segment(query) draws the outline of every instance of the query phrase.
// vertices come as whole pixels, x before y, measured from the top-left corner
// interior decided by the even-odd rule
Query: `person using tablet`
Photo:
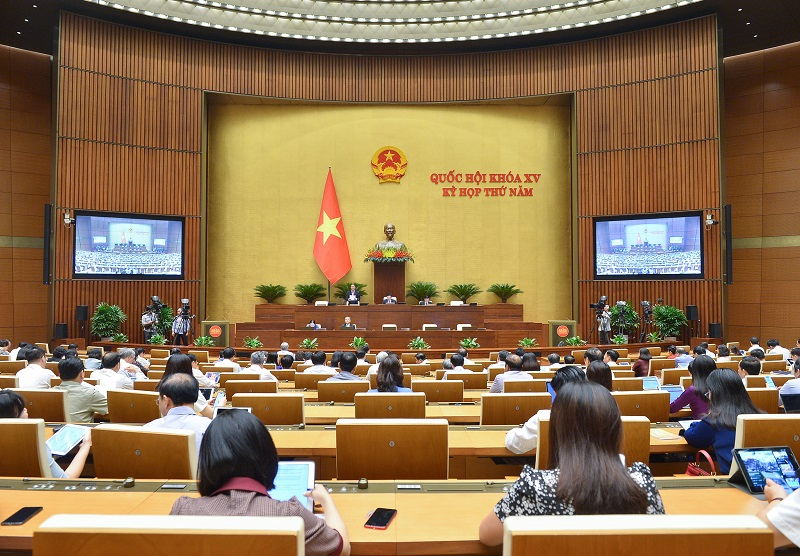
[[[689,445],[699,449],[704,449],[713,446],[718,462],[718,470],[720,474],[728,474],[730,470],[736,430],[737,417],[741,414],[758,414],[765,413],[753,404],[738,374],[731,369],[722,368],[712,371],[706,380],[707,396],[710,400],[708,414],[685,430],[684,437]]]
[[[637,462],[626,468],[620,453],[622,442],[622,423],[619,409],[611,393],[600,384],[583,380],[564,385],[559,391],[551,412],[550,429],[550,469],[535,470],[526,464],[518,480],[482,521],[479,528],[479,538],[484,545],[495,546],[503,543],[503,522],[506,517],[520,515],[657,514],[666,513],[651,471],[645,463]]]
[[[92,443],[91,440],[90,429],[86,428],[86,432],[80,447],[66,470],[62,469],[58,464],[53,457],[49,447],[46,447],[48,460],[48,465],[51,473],[54,478],[64,478],[75,479],[80,478],[87,458],[90,452]],[[18,393],[8,389],[0,390],[0,418],[13,418],[28,419],[28,414],[25,399]]]
[[[199,498],[184,496],[177,499],[172,508],[170,515],[197,515],[300,516],[305,524],[305,550],[307,555],[349,555],[350,547],[347,529],[330,495],[321,484],[305,494],[323,507],[325,519],[320,519],[310,511],[296,498],[285,501],[274,500],[267,493],[274,488],[278,467],[278,453],[270,434],[258,418],[246,411],[228,411],[218,415],[208,427],[200,451],[198,462],[198,482]]]
[[[794,546],[800,546],[800,490],[796,490],[789,494],[779,485],[770,479],[766,479],[766,484],[764,488],[764,492],[767,503],[756,515],[768,525],[773,532],[775,548]]]

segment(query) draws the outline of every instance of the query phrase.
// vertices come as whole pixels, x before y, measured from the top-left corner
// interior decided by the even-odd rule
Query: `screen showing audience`
[[[698,213],[682,213],[678,215],[645,215],[603,218],[595,218],[595,279],[664,278],[703,278],[702,214]]]
[[[99,214],[85,214],[75,213],[75,225],[74,277],[129,277],[139,279],[157,279],[172,278],[179,279],[183,277],[183,220],[179,218],[172,219],[161,217],[123,217]]]

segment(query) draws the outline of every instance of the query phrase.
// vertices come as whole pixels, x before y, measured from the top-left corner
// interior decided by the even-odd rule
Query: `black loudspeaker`
[[[51,283],[50,276],[51,253],[50,249],[51,235],[52,205],[50,204],[45,204],[44,209],[44,225],[43,248],[43,284],[48,285]]]
[[[688,321],[699,321],[699,313],[697,305],[686,305],[686,316]]]
[[[721,323],[709,323],[709,338],[722,338],[722,328]]]
[[[55,337],[60,339],[68,337],[68,327],[66,323],[57,323],[55,326]]]
[[[80,322],[88,321],[88,306],[84,305],[78,305],[75,309],[75,319]]]

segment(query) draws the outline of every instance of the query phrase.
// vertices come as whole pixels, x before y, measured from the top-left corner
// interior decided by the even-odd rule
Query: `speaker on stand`
[[[696,337],[696,329],[697,321],[699,321],[699,313],[697,305],[686,305],[686,317],[689,324],[690,330],[690,334],[689,338]]]
[[[88,345],[88,340],[86,332],[86,322],[88,319],[88,305],[77,305],[75,309],[75,320],[79,322],[80,337],[85,339]]]

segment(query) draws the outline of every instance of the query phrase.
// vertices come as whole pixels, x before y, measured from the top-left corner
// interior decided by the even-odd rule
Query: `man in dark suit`
[[[340,326],[340,329],[344,330],[349,329],[353,329],[353,331],[356,327],[356,325],[355,324],[351,322],[351,317],[346,315],[345,319],[344,324]]]
[[[360,300],[361,294],[356,288],[355,284],[350,284],[350,290],[347,295],[347,298],[345,299],[346,305],[360,305]]]
[[[430,298],[429,296],[425,296],[424,299],[419,302],[419,305],[425,305],[425,306],[434,304]]]
[[[390,293],[383,298],[383,304],[396,304],[397,302],[397,298],[395,297]]]

